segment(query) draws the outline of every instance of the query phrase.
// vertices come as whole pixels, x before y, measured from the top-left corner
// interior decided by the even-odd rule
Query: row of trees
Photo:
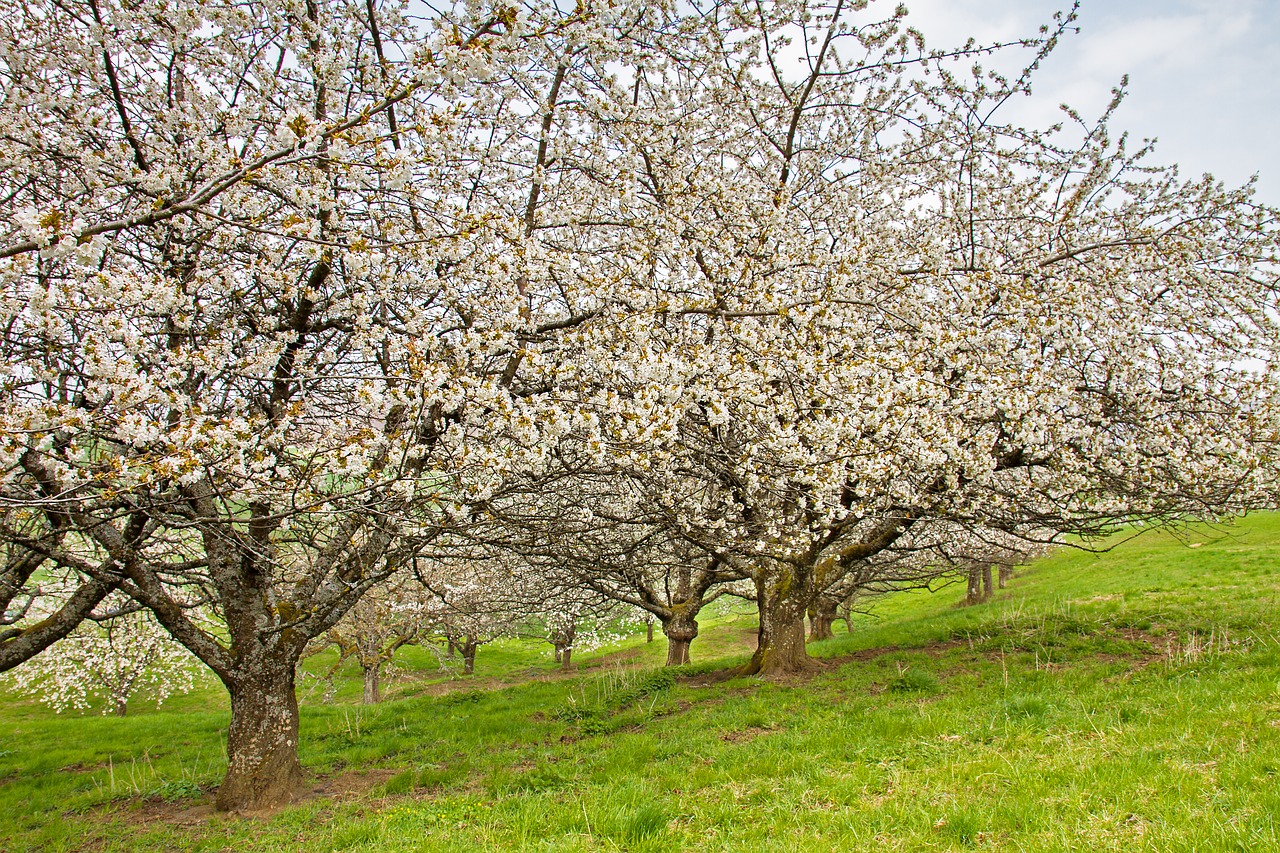
[[[686,661],[699,609],[726,591],[752,595],[760,610],[760,645],[748,671],[769,674],[806,669],[803,620],[862,589],[887,589],[1000,548],[1103,533],[1116,524],[1228,513],[1269,502],[1276,465],[1276,213],[1241,190],[1150,165],[1147,148],[1109,130],[1123,91],[1097,121],[1069,112],[1051,129],[1005,124],[1001,107],[1028,93],[1034,70],[1075,21],[1069,12],[1020,43],[930,50],[897,8],[884,14],[864,2],[469,4],[434,11],[398,1],[3,2],[0,113],[0,497],[3,501],[0,670],[34,657],[120,593],[146,610],[227,686],[232,708],[222,809],[286,802],[302,789],[295,676],[299,658],[376,588],[407,572],[427,579],[478,571],[547,601],[566,591],[627,602],[658,618],[672,643],[672,663]],[[24,619],[53,576],[66,591]],[[1013,53],[1020,68],[1006,76],[981,66]]]

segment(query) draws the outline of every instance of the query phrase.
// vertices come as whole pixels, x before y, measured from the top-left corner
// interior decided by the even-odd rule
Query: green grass
[[[713,614],[692,647],[695,663],[674,677],[659,668],[666,649],[637,637],[578,660],[576,675],[559,677],[545,647],[512,641],[481,649],[476,676],[444,683],[431,653],[415,649],[397,659],[403,671],[379,707],[360,706],[357,672],[343,671],[333,703],[303,694],[302,762],[324,793],[264,820],[214,816],[208,805],[225,763],[226,697],[213,684],[154,709],[139,704],[126,719],[54,713],[21,697],[0,696],[0,850],[521,850],[592,851],[755,850],[1280,851],[1280,516],[1257,515],[1232,528],[1143,535],[1102,554],[1063,550],[1022,571],[991,602],[962,608],[963,588],[896,595],[810,651],[830,664],[807,684],[714,677],[714,671],[747,659],[751,617],[730,608]]]

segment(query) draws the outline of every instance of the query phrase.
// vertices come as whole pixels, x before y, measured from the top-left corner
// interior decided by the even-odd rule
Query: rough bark
[[[380,675],[381,661],[369,666],[362,667],[363,681],[363,704],[377,704],[381,701],[380,686]]]
[[[1000,565],[998,572],[998,589],[1005,589],[1010,578],[1012,577],[1013,571],[1012,567],[1007,565]]]
[[[686,611],[678,613],[662,621],[662,630],[668,641],[668,647],[667,666],[678,666],[690,663],[690,647],[692,642],[698,635],[698,624],[695,618]]]
[[[562,651],[560,660],[561,664],[561,670],[566,672],[571,670],[571,664],[572,646],[565,646]]]
[[[461,649],[464,663],[464,674],[470,675],[474,673],[475,659],[478,647],[478,643],[474,641],[467,641],[461,645]]]
[[[750,662],[743,668],[743,674],[771,677],[811,672],[818,665],[806,652],[804,622],[808,607],[813,597],[813,578],[811,573],[789,566],[776,574],[772,573],[756,582],[760,622],[758,647]]]
[[[646,620],[646,643],[652,643],[654,639],[654,623],[652,617]]]
[[[116,716],[121,717],[127,716],[127,700],[118,698],[115,701],[114,712]]]
[[[976,564],[969,567],[967,574],[967,587],[965,603],[969,605],[978,604],[981,600],[981,576],[980,569]]]
[[[809,641],[814,642],[834,638],[833,625],[837,617],[838,602],[820,595],[808,611],[810,626]]]
[[[983,599],[986,600],[991,598],[994,592],[993,585],[993,578],[992,567],[990,563],[982,565],[982,574]]]
[[[216,795],[216,807],[222,811],[268,809],[287,804],[297,799],[304,787],[304,775],[298,760],[299,714],[295,691],[294,661],[270,666],[255,667],[255,673],[230,684],[232,714],[227,743],[228,761],[227,774]]]

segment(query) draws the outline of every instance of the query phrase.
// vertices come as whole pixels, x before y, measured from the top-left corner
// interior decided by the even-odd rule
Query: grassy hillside
[[[572,677],[556,674],[546,648],[514,643],[481,649],[475,678],[443,681],[432,655],[411,649],[387,703],[363,708],[353,671],[329,703],[316,691],[303,697],[302,761],[315,780],[316,796],[278,814],[249,819],[215,815],[208,803],[224,765],[225,694],[212,685],[157,709],[139,705],[128,718],[59,714],[12,694],[0,694],[0,850],[635,850],[1280,850],[1280,517],[1261,514],[1232,528],[1143,535],[1098,554],[1064,550],[1024,570],[991,603],[959,608],[962,588],[895,596],[811,652],[828,660],[823,672],[805,683],[766,683],[722,674],[750,653],[751,615],[723,611],[692,646],[696,665],[674,674],[659,668],[665,649],[639,638],[582,658]]]

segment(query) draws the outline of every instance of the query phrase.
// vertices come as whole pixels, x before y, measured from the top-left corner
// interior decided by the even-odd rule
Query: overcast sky
[[[1260,201],[1280,205],[1280,11],[1280,0],[1082,0],[1077,34],[1066,37],[1034,83],[1034,104],[1022,105],[1044,121],[1053,121],[1058,103],[1069,102],[1088,117],[1102,110],[1123,73],[1130,76],[1129,96],[1114,121],[1115,129],[1128,129],[1133,137],[1158,137],[1155,159],[1179,164],[1184,177],[1209,172],[1230,184],[1240,184],[1258,172]],[[1068,3],[1049,0],[906,0],[912,24],[923,30],[932,47],[960,43],[970,34],[983,43],[1030,33]]]

